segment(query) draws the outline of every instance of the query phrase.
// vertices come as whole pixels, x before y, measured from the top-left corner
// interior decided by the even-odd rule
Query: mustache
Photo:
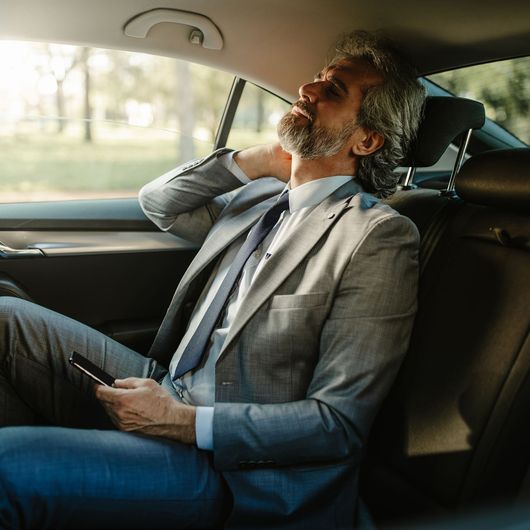
[[[303,100],[298,100],[293,104],[293,108],[296,108],[295,107],[303,113],[309,120],[311,122],[314,120],[315,116],[314,108],[313,110],[309,104],[308,104]]]

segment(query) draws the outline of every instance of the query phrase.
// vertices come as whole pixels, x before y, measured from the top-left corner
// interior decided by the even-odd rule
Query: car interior
[[[399,191],[386,202],[414,221],[421,235],[419,307],[408,352],[397,378],[374,423],[362,472],[361,495],[377,528],[409,528],[418,523],[449,520],[461,513],[483,513],[484,508],[523,506],[530,501],[530,423],[526,420],[530,397],[530,147],[487,115],[490,104],[463,93],[460,98],[431,80],[439,72],[526,56],[526,87],[530,87],[530,4],[516,0],[497,2],[447,0],[433,3],[343,0],[320,1],[238,0],[112,0],[55,0],[51,2],[0,0],[0,35],[2,40],[63,43],[139,52],[182,59],[221,70],[235,75],[212,148],[230,147],[230,133],[245,84],[251,83],[288,102],[297,100],[298,87],[322,68],[339,34],[356,29],[382,31],[417,69],[429,95],[417,139],[402,164]],[[92,326],[146,355],[179,280],[198,250],[197,244],[159,231],[142,213],[136,197],[120,198],[4,202],[0,186],[0,295],[29,299]],[[519,109],[523,120],[529,121],[529,101]],[[441,168],[436,164],[450,153],[450,164]]]

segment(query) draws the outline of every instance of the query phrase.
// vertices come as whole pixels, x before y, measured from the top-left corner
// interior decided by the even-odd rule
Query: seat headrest
[[[530,211],[530,148],[525,148],[488,151],[474,156],[465,162],[455,179],[455,190],[460,197],[468,202],[507,209]]]
[[[435,164],[445,151],[450,143],[459,135],[471,129],[478,129],[483,126],[485,119],[484,106],[479,102],[465,98],[432,96],[426,98],[422,120],[419,126],[417,136],[401,166],[420,167],[426,167]]]

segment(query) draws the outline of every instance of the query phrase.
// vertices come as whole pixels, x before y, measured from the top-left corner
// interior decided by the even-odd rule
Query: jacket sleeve
[[[417,303],[418,264],[417,260],[419,236],[416,227],[406,218],[392,214],[378,222],[353,253],[341,277],[330,313],[321,331],[319,358],[305,400],[276,404],[216,403],[214,414],[214,460],[217,468],[224,471],[271,465],[278,466],[335,461],[361,453],[374,417],[397,372],[408,346]]]
[[[161,229],[183,238],[191,242],[202,243],[216,219],[233,196],[232,192],[244,184],[218,161],[219,157],[230,151],[226,149],[221,149],[202,159],[185,164],[165,174],[144,186],[139,192],[139,202],[146,216]]]

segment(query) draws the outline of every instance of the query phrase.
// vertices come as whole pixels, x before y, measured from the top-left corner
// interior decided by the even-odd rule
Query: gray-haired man
[[[393,379],[406,350],[416,307],[418,234],[413,224],[374,198],[390,194],[395,188],[394,169],[415,133],[423,100],[423,91],[406,66],[368,34],[357,34],[345,38],[336,57],[313,82],[300,87],[300,97],[278,127],[280,143],[236,152],[224,150],[167,174],[144,187],[139,197],[144,211],[160,228],[204,244],[181,281],[147,359],[80,324],[31,304],[7,298],[1,302],[3,336],[0,396],[5,403],[0,424],[36,423],[36,413],[53,425],[107,428],[109,416],[118,431],[23,427],[0,430],[0,526],[54,528],[63,525],[134,528],[220,525],[237,528],[352,528],[359,463],[370,424]],[[70,351],[81,348],[92,361],[119,378],[114,388],[99,386],[94,393],[108,415],[101,414],[90,384],[66,365]],[[85,423],[79,421],[79,409],[87,411]]]

